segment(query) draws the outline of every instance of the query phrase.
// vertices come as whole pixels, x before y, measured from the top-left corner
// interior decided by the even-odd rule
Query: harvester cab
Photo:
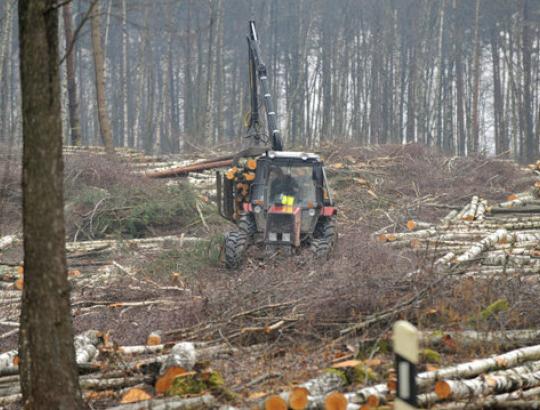
[[[335,224],[336,211],[326,176],[323,163],[318,155],[312,153],[283,151],[283,143],[278,128],[271,96],[269,92],[266,68],[260,57],[259,42],[254,22],[250,21],[250,33],[248,37],[250,69],[251,111],[248,133],[256,145],[237,154],[233,161],[233,165],[225,174],[217,173],[217,181],[218,207],[221,215],[236,224],[236,229],[225,234],[225,262],[227,267],[232,269],[239,267],[249,246],[255,243],[263,243],[270,250],[283,249],[290,253],[304,246],[309,247],[316,257],[328,257],[337,239]],[[271,147],[259,147],[259,143],[264,140],[261,130],[259,112],[259,86],[264,99],[268,132],[271,142]]]

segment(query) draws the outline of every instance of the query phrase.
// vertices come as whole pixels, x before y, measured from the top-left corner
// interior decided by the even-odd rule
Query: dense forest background
[[[129,146],[155,153],[181,152],[204,146],[228,145],[235,150],[245,133],[244,124],[249,107],[247,47],[248,19],[256,19],[262,50],[287,147],[316,147],[326,141],[356,144],[417,142],[439,147],[449,154],[465,155],[482,152],[509,155],[523,161],[537,160],[540,136],[540,1],[536,0],[252,0],[74,0],[63,7],[60,14],[64,128],[66,143],[97,145],[108,135],[116,146]],[[0,142],[22,142],[18,56],[17,0],[1,0],[0,5]]]

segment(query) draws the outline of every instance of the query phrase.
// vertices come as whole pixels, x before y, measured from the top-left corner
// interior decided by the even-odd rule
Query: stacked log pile
[[[437,224],[430,224],[408,221],[409,232],[393,233],[383,233],[378,236],[379,240],[385,242],[396,248],[408,248],[420,251],[425,251],[434,262],[434,271],[457,273],[478,278],[491,278],[499,276],[518,277],[525,281],[539,281],[540,274],[540,182],[537,182],[529,191],[509,196],[506,201],[493,205],[475,195],[466,206],[459,210],[453,210]]]
[[[220,356],[233,354],[236,350],[226,345],[218,345],[210,346],[188,342],[151,344],[160,341],[150,338],[144,346],[119,346],[111,341],[106,334],[94,330],[90,330],[75,337],[76,356],[80,377],[80,383],[85,399],[91,403],[97,401],[101,402],[101,407],[108,405],[114,408],[127,410],[149,408],[155,409],[162,408],[194,409],[217,408],[218,404],[233,400],[237,397],[227,389],[221,376],[210,368],[210,360]],[[21,399],[18,370],[18,358],[16,350],[0,354],[0,407],[18,403]]]
[[[418,389],[417,401],[420,408],[429,408],[441,410],[459,409],[508,408],[533,408],[540,398],[540,344],[511,351],[500,355],[459,364],[445,368],[418,373],[416,380]],[[349,384],[347,374],[334,368],[313,379],[279,395],[267,396],[256,407],[264,409],[324,409],[329,408],[353,410],[361,409],[390,408],[396,395],[396,387],[395,378],[391,375],[387,382],[354,390],[354,386]]]

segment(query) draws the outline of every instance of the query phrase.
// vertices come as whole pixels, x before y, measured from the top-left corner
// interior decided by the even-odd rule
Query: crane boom
[[[269,91],[268,78],[266,66],[261,59],[259,41],[254,20],[249,22],[249,35],[247,39],[249,47],[250,71],[251,112],[249,130],[255,130],[256,135],[259,121],[258,84],[263,97],[266,110],[268,133],[271,139],[271,148],[275,151],[283,151],[283,142],[282,137],[277,126],[277,121],[274,107],[272,97]]]

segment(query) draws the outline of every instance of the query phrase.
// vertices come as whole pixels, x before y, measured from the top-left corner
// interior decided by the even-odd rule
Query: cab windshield
[[[268,194],[267,196],[269,205],[278,204],[284,204],[290,197],[294,198],[293,202],[295,207],[314,207],[316,200],[316,193],[312,167],[294,166],[280,166],[272,165],[270,169],[268,183]]]

